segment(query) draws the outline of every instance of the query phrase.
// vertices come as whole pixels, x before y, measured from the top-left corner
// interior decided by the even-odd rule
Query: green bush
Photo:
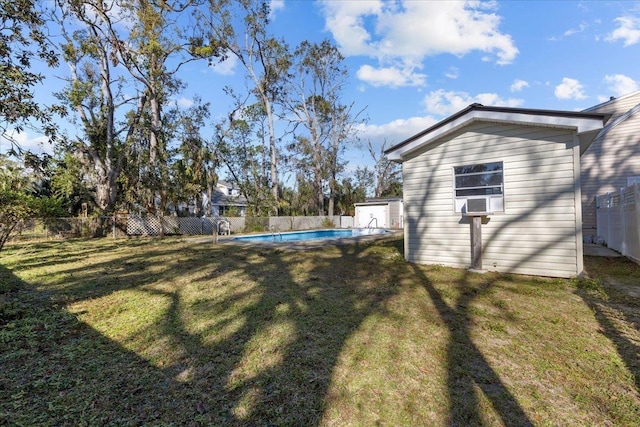
[[[268,230],[268,218],[260,217],[246,217],[245,220],[245,229],[244,227],[245,232],[263,232]]]
[[[328,218],[324,218],[321,224],[321,227],[324,228],[335,228],[335,223],[331,219],[327,217]]]
[[[59,200],[47,197],[36,197],[21,191],[9,190],[0,190],[0,251],[11,235],[16,230],[16,226],[21,222],[34,217],[47,218],[61,216],[64,211]]]

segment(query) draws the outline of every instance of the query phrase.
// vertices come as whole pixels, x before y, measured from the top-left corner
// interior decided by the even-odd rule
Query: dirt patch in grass
[[[295,252],[189,242],[178,239],[99,240],[10,245],[0,256],[0,425],[289,425],[294,426],[457,425],[639,425],[637,300],[632,296],[639,271],[630,265],[600,264],[598,259],[587,259],[589,278],[576,281],[490,274],[478,275],[445,267],[412,265],[402,259],[402,239]]]

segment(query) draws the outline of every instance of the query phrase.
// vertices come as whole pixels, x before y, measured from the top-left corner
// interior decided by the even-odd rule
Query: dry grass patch
[[[402,259],[402,240],[297,252],[196,243],[178,239],[100,240],[10,245],[0,259],[0,424],[29,425],[304,425],[347,426],[393,425],[640,425],[638,342],[637,265],[601,263],[599,259],[588,259],[590,278],[575,281],[492,274],[472,275],[463,270],[408,264]]]

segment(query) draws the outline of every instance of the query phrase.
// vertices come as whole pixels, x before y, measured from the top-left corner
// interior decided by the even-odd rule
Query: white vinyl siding
[[[496,271],[567,277],[581,273],[582,248],[579,244],[579,213],[576,209],[576,182],[579,178],[579,149],[575,135],[571,130],[481,122],[469,125],[450,137],[437,141],[421,152],[403,162],[406,256],[409,261],[430,264],[441,264],[459,267],[469,267],[471,262],[470,235],[470,223],[459,213],[455,213],[451,171],[454,166],[503,161],[504,179],[504,212],[492,214],[482,228],[483,254],[483,268]]]
[[[397,200],[389,203],[389,207],[390,227],[393,228],[402,228],[403,217],[402,202],[401,200]]]
[[[627,178],[640,175],[640,111],[636,113],[609,130],[605,137],[599,141],[594,141],[581,158],[582,205],[583,231],[585,235],[596,235],[596,213],[595,196],[618,190],[627,185]],[[619,99],[592,110],[597,112],[613,114],[607,123],[611,123],[640,103],[640,92],[634,95]]]

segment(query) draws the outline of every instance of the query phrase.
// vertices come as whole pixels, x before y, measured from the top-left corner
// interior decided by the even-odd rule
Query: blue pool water
[[[258,242],[302,241],[315,240],[332,239],[353,237],[376,234],[383,234],[388,232],[388,230],[380,229],[329,229],[325,230],[320,230],[293,232],[274,233],[246,236],[235,237],[233,240],[241,241]]]

